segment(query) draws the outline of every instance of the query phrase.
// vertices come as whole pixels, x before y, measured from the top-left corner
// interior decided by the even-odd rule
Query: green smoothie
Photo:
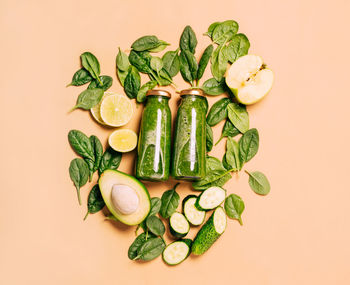
[[[174,144],[172,164],[172,174],[175,179],[194,180],[198,180],[204,177],[206,173],[206,124],[207,102],[202,91],[198,89],[181,90],[181,103],[178,109],[177,115],[176,126],[174,136]]]
[[[143,113],[140,126],[138,146],[136,165],[136,177],[143,180],[158,181],[166,181],[169,177],[171,142],[171,112],[168,103],[170,97],[170,93],[160,90],[150,90],[147,94],[147,101]]]

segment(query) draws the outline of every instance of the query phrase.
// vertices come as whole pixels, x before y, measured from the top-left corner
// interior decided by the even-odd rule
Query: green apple
[[[270,90],[272,86],[274,78],[273,72],[265,66],[261,57],[254,55],[246,55],[237,59],[231,66],[228,70],[226,74],[226,83],[237,99],[241,103],[247,105],[253,104],[262,99]]]

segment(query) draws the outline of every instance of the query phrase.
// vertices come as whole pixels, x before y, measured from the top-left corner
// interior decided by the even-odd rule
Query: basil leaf
[[[227,20],[215,26],[215,27],[212,32],[212,39],[215,43],[219,44],[223,44],[226,40],[227,41],[231,40],[238,30],[238,23],[233,20]]]
[[[86,69],[82,68],[75,72],[75,73],[73,76],[71,83],[66,86],[80,86],[85,84],[91,81],[92,81],[93,78],[91,77],[89,72]]]
[[[161,58],[157,57],[152,57],[150,63],[151,68],[159,74],[160,71],[163,67],[163,62]]]
[[[76,158],[71,161],[69,168],[69,171],[70,177],[74,184],[76,188],[79,203],[81,206],[80,188],[86,184],[88,180],[88,176],[89,172],[88,166],[84,160],[80,158]]]
[[[213,104],[209,111],[207,118],[207,124],[208,122],[209,126],[213,126],[217,124],[223,120],[227,118],[227,107],[230,102],[231,102],[229,98],[223,98]]]
[[[249,116],[246,110],[246,106],[240,105],[236,103],[231,103],[227,106],[228,116],[228,117],[231,122],[241,133],[245,133],[249,128]]]
[[[157,82],[155,81],[150,81],[141,86],[141,87],[138,92],[137,97],[137,102],[141,103],[145,101],[146,97],[146,92],[150,90],[157,86]]]
[[[161,199],[157,197],[152,197],[151,200],[151,207],[150,211],[148,215],[149,216],[155,215],[159,213],[161,206],[162,202],[161,204]]]
[[[178,54],[178,49],[175,51],[169,51],[164,54],[162,58],[164,66],[164,68],[172,78],[173,77],[179,72],[180,68],[180,62]]]
[[[214,45],[209,45],[204,51],[202,55],[198,65],[198,69],[196,78],[197,80],[201,79],[207,66],[213,52],[214,47],[212,46]]]
[[[94,185],[89,194],[88,199],[88,204],[87,202],[88,210],[86,216],[85,214],[84,220],[87,218],[89,214],[93,214],[101,210],[102,210],[105,205],[105,203],[102,197],[98,184],[97,184],[95,185]]]
[[[152,73],[152,70],[150,66],[151,56],[148,51],[142,52],[137,52],[133,50],[132,50],[129,55],[129,59],[130,63],[138,69],[138,71],[142,72],[143,73]]]
[[[122,49],[118,48],[119,51],[118,52],[116,59],[116,64],[117,68],[121,71],[128,71],[130,64],[127,54],[120,50]]]
[[[99,139],[95,135],[91,135],[89,139],[93,150],[94,156],[94,165],[93,172],[95,172],[98,168],[100,164],[103,154],[103,147]]]
[[[82,92],[78,97],[76,105],[70,110],[70,112],[78,108],[85,109],[83,110],[88,110],[92,108],[100,102],[103,96],[104,91],[103,90],[99,88],[94,88],[96,89],[88,89]]]
[[[214,78],[210,78],[204,82],[201,88],[207,95],[219,95],[223,94],[226,90],[226,86],[225,81],[223,78],[220,82],[218,81]]]
[[[131,48],[135,50],[136,51],[145,51],[153,49],[158,47],[163,43],[157,37],[153,35],[149,35],[151,36],[144,36],[138,39],[132,44]]]
[[[152,233],[157,236],[163,236],[165,232],[165,227],[163,223],[157,216],[153,215],[151,215],[146,219],[146,223],[147,227],[150,231]]]
[[[211,61],[211,72],[214,77],[217,81],[221,81],[222,80],[227,68],[228,60],[225,51],[225,45],[219,45],[216,49],[212,54]]]
[[[223,128],[221,137],[219,139],[216,143],[215,145],[216,145],[225,137],[234,137],[241,133],[240,132],[231,122],[229,119],[227,119]]]
[[[196,60],[194,56],[190,51],[186,50],[180,53],[180,71],[182,76],[184,80],[189,82],[192,84],[194,80],[195,80],[197,75],[198,65]]]
[[[138,235],[134,241],[130,246],[128,250],[128,258],[132,260],[135,260],[137,256],[137,253],[139,249],[146,241],[146,233],[140,233],[142,234]]]
[[[128,71],[122,71],[118,69],[117,71],[117,75],[120,82],[122,86],[123,88],[124,86],[125,79],[128,74]]]
[[[84,52],[81,56],[81,62],[83,67],[89,72],[92,77],[98,80],[99,80],[100,70],[100,66],[99,62],[95,56],[92,53],[88,52]]]
[[[137,255],[138,256],[133,259],[141,258],[139,259],[146,261],[152,260],[159,256],[163,251],[165,247],[165,243],[164,242],[161,238],[157,237],[156,238],[152,238],[148,239],[145,243],[142,244],[138,251]]]
[[[208,152],[212,150],[213,144],[213,132],[211,128],[207,122],[206,124],[206,151]]]
[[[111,148],[109,147],[104,153],[101,159],[101,161],[99,167],[99,174],[102,174],[105,170],[110,169],[114,170],[118,169],[119,166],[122,158],[122,153],[115,151]]]
[[[182,34],[180,38],[180,47],[181,51],[185,51],[187,50],[193,54],[195,53],[195,49],[197,45],[197,39],[195,34],[193,30],[190,26],[186,26],[184,29]]]
[[[212,37],[213,30],[217,27],[216,26],[220,24],[220,22],[215,22],[213,23],[209,26],[208,31],[203,35],[206,35],[210,37],[211,39]]]
[[[165,191],[162,196],[161,198],[161,202],[160,215],[164,218],[166,219],[170,217],[176,210],[179,204],[179,200],[180,198],[177,192],[176,193],[176,188],[179,184],[178,182],[174,187],[173,189]]]
[[[128,74],[125,79],[124,84],[124,89],[127,96],[131,99],[136,98],[141,84],[141,78],[139,73],[137,69],[133,66],[131,66],[129,70]]]
[[[85,134],[78,130],[70,130],[68,134],[68,140],[71,146],[76,153],[81,156],[81,157],[91,159],[93,162],[95,158],[94,155],[94,151],[90,140]]]
[[[100,81],[96,80],[93,81],[89,84],[88,89],[100,88],[105,91],[106,91],[112,86],[113,82],[113,81],[112,77],[105,75],[101,76],[99,76]],[[102,82],[102,86],[101,83],[99,83]]]
[[[226,166],[224,165],[226,169],[233,169],[233,171],[236,171],[241,170],[242,166],[243,166],[240,158],[239,147],[238,143],[232,138],[228,137],[226,144],[226,152],[224,158],[224,159]]]
[[[147,50],[150,52],[156,53],[162,51],[169,45],[170,45],[170,44],[164,41],[160,40],[160,45],[158,47]]]
[[[226,213],[229,218],[238,220],[241,225],[243,225],[243,223],[241,217],[242,214],[245,208],[245,206],[243,200],[239,196],[234,194],[230,194],[225,200],[224,208]]]
[[[253,158],[256,154],[258,150],[259,146],[259,135],[257,129],[254,128],[249,130],[245,133],[243,135],[240,139],[239,142],[239,152],[240,158],[242,162],[247,162]]]
[[[256,194],[263,195],[267,195],[270,191],[270,184],[266,176],[262,173],[258,171],[252,172],[250,172],[246,171],[246,172],[249,176],[249,184],[251,188]]]
[[[243,34],[236,34],[228,46],[226,52],[228,60],[232,63],[234,62],[240,57],[247,54],[250,46],[250,43],[247,37]]]

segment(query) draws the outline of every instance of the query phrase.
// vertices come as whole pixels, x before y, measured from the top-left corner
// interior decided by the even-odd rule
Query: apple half
[[[239,58],[231,65],[226,74],[226,83],[237,99],[241,103],[245,105],[253,104],[262,99],[270,90],[272,86],[274,78],[273,72],[265,66],[261,57],[254,55],[246,55]]]

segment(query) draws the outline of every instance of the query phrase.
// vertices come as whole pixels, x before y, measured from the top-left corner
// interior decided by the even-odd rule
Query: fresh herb
[[[168,46],[170,45],[170,44],[164,41],[160,40],[160,45],[158,47],[150,49],[151,50],[147,50],[150,52],[155,53],[162,51]]]
[[[163,62],[161,58],[159,57],[152,57],[150,63],[151,68],[159,75],[160,72],[163,67]]]
[[[128,250],[128,258],[132,260],[133,260],[137,257],[137,253],[140,247],[145,243],[146,239],[146,233],[142,233],[136,237],[134,241],[130,246]]]
[[[131,64],[137,68],[140,72],[150,74],[148,73],[153,73],[151,68],[150,65],[151,58],[152,56],[146,51],[142,52],[138,52],[134,50],[132,50],[129,55],[129,60]]]
[[[245,208],[245,206],[243,200],[239,196],[234,194],[230,194],[225,200],[224,208],[226,213],[229,218],[238,220],[241,225],[243,225],[243,223],[241,217],[242,214]]]
[[[69,168],[69,171],[70,177],[74,184],[76,188],[79,203],[81,206],[80,188],[86,184],[88,180],[89,173],[89,169],[88,166],[84,160],[80,158],[76,158],[71,161]]]
[[[203,35],[206,35],[210,37],[211,38],[212,38],[212,34],[214,30],[220,23],[221,22],[215,22],[213,23],[209,26],[208,31]]]
[[[223,78],[220,82],[218,81],[214,78],[209,78],[211,79],[206,80],[201,87],[202,90],[208,95],[212,95],[214,96],[223,94],[226,90],[226,86],[225,81]]]
[[[262,173],[258,171],[251,172],[245,171],[249,176],[249,181],[248,181],[251,188],[256,194],[263,195],[267,195],[270,191],[270,184],[266,176]]]
[[[122,154],[121,153],[116,151],[109,147],[104,153],[101,159],[101,161],[99,167],[99,174],[102,174],[105,170],[110,169],[114,170],[118,169],[119,166],[122,158]]]
[[[247,54],[250,46],[250,43],[247,37],[243,34],[236,34],[233,38],[232,40],[227,47],[226,51],[228,60],[232,63],[234,62],[240,57]]]
[[[89,138],[93,150],[94,156],[94,160],[93,173],[99,168],[100,164],[103,154],[103,147],[100,141],[97,136],[93,135]]]
[[[212,150],[213,144],[213,132],[209,124],[207,122],[206,124],[206,151],[208,152]]]
[[[85,109],[83,110],[88,110],[92,108],[100,102],[103,96],[103,89],[97,88],[93,89],[88,89],[84,91],[81,93],[80,94],[78,98],[77,103],[70,111],[70,112],[78,108]]]
[[[73,75],[72,82],[68,85],[66,86],[80,86],[85,84],[93,80],[93,79],[90,75],[90,74],[86,69],[82,68],[81,68]]]
[[[233,20],[228,20],[223,22],[216,25],[215,26],[212,32],[212,36],[211,37],[214,42],[220,45],[227,41],[231,40],[238,30],[238,23]]]
[[[157,82],[153,80],[151,81],[150,81],[141,86],[141,87],[138,92],[137,97],[137,102],[141,103],[145,101],[146,97],[146,92],[150,90],[157,86]]]
[[[186,50],[180,53],[180,71],[182,76],[184,80],[192,84],[193,85],[194,80],[196,80],[197,75],[198,65],[194,56],[190,51]]]
[[[88,89],[100,88],[104,91],[106,91],[112,86],[113,82],[113,81],[112,77],[105,75],[101,75],[103,76],[99,76],[100,81],[96,80],[94,80],[89,84]],[[102,82],[102,85],[99,83]]]
[[[93,214],[102,210],[105,205],[105,203],[102,197],[98,184],[94,185],[89,194],[87,203],[88,209],[87,213],[84,218],[84,221],[88,216],[89,214]]]
[[[236,171],[241,170],[243,162],[242,164],[239,151],[239,147],[238,143],[232,138],[230,136],[227,140],[226,145],[226,152],[223,159],[223,164],[226,169],[233,169],[233,171]]]
[[[214,47],[212,46],[214,45],[209,45],[204,51],[199,62],[198,67],[197,75],[196,77],[197,81],[201,79],[207,66],[213,52]]]
[[[119,70],[124,71],[128,71],[130,64],[127,54],[120,50],[122,49],[118,48],[119,51],[118,52],[116,59],[116,65]]]
[[[165,232],[165,227],[163,223],[157,216],[153,215],[150,215],[146,220],[146,225],[150,232],[157,236],[163,236]]]
[[[148,216],[155,215],[159,213],[161,206],[161,199],[157,197],[152,197],[151,200],[151,208],[149,213]]]
[[[181,51],[185,51],[187,50],[193,54],[195,53],[195,49],[197,45],[197,39],[195,34],[193,30],[190,26],[186,26],[184,29],[182,34],[180,38],[180,47]]]
[[[137,255],[134,259],[134,260],[139,259],[146,261],[152,260],[158,257],[163,251],[165,247],[165,243],[164,242],[160,237],[155,237],[157,238],[151,238],[144,242],[138,250]]]
[[[163,218],[168,219],[176,210],[179,204],[179,200],[180,198],[177,192],[176,193],[176,188],[179,184],[178,182],[174,187],[173,189],[165,191],[162,196],[161,199],[161,203],[160,214]]]
[[[162,58],[163,62],[164,68],[168,73],[171,77],[172,77],[176,76],[180,69],[180,62],[178,54],[179,49],[175,50],[177,51],[169,51],[164,54]]]
[[[253,158],[256,154],[258,150],[259,146],[259,135],[257,129],[254,128],[249,130],[245,133],[243,135],[240,139],[239,142],[239,152],[240,158],[242,162],[247,162]]]
[[[227,107],[228,113],[228,117],[231,122],[241,133],[245,133],[249,128],[249,116],[245,106],[235,103],[230,103]]]
[[[88,52],[84,52],[81,56],[81,61],[82,65],[90,74],[93,78],[99,81],[101,85],[103,85],[99,78],[100,72],[100,66],[99,62],[95,56],[92,53]]]
[[[71,130],[68,134],[68,140],[71,146],[75,152],[79,155],[84,158],[87,158],[93,161],[95,160],[94,151],[90,140],[85,134],[78,130]]]
[[[233,125],[229,119],[227,119],[225,123],[223,128],[221,137],[220,138],[216,143],[215,145],[216,145],[225,137],[234,137],[241,133],[240,132],[234,125]]]
[[[124,89],[127,96],[131,99],[136,98],[141,84],[141,78],[139,73],[137,69],[133,66],[132,65],[129,69],[128,75],[126,77],[124,83]]]
[[[230,99],[226,98],[223,98],[213,104],[209,111],[207,118],[207,124],[208,122],[209,126],[213,126],[217,124],[223,120],[227,118],[227,105],[231,103]]]
[[[223,44],[218,46],[212,54],[211,59],[211,70],[212,74],[214,77],[218,82],[222,81],[222,80],[227,68],[228,61],[225,50],[226,48],[225,43]]]
[[[117,71],[117,75],[120,82],[123,87],[124,87],[124,85],[125,79],[128,74],[128,71],[122,71],[118,69]]]
[[[151,50],[157,48],[162,45],[167,44],[166,42],[162,41],[159,40],[156,36],[152,35],[148,36],[144,36],[138,39],[132,44],[131,48],[135,50],[136,51],[146,51]]]

